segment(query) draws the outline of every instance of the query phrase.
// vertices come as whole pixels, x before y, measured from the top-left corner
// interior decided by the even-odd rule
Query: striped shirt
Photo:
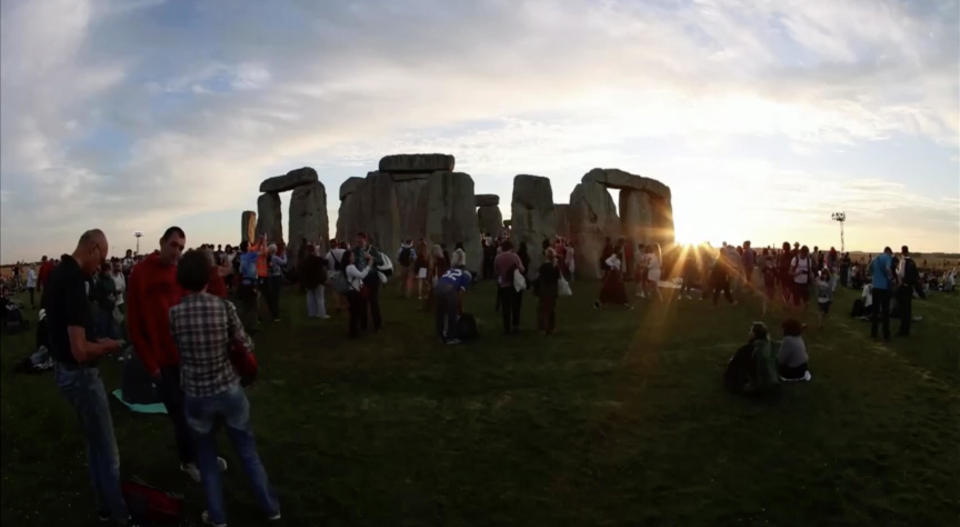
[[[253,342],[244,331],[235,307],[232,303],[205,292],[186,295],[179,304],[170,308],[169,315],[171,332],[179,352],[181,365],[181,385],[186,394],[195,397],[206,397],[222,393],[238,385],[240,380],[233,367],[228,355],[230,342],[237,339],[249,349],[253,350]]]

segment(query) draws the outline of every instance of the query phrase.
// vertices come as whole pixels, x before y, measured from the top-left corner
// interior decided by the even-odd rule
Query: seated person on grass
[[[730,391],[736,393],[760,395],[777,393],[779,386],[779,379],[776,366],[776,356],[766,326],[763,322],[754,322],[751,327],[748,342],[739,348],[728,364],[724,377],[725,384]]]
[[[788,319],[783,322],[782,327],[784,335],[777,356],[777,367],[780,379],[785,382],[810,381],[812,377],[808,369],[808,356],[802,334],[806,326],[794,319]]]

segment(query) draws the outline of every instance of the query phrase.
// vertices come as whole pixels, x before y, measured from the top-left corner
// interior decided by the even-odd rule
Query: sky
[[[78,0],[2,0],[0,13],[0,259],[4,263],[71,251],[83,229],[99,227],[106,231],[114,253],[134,246],[133,231],[143,231],[142,249],[152,249],[167,225],[183,226],[190,244],[239,242],[240,211],[256,209],[259,181],[301,166],[314,166],[327,189],[330,224],[335,225],[340,183],[375,169],[382,155],[438,151],[456,156],[456,169],[472,175],[476,192],[500,194],[503,214],[508,218],[513,176],[526,173],[551,177],[555,203],[565,203],[580,178],[593,167],[616,168],[660,180],[671,187],[677,239],[684,242],[753,240],[755,246],[792,241],[839,247],[839,229],[829,213],[846,211],[846,249],[872,251],[907,243],[916,251],[960,251],[960,1],[827,1],[526,1],[518,0],[189,2]]]

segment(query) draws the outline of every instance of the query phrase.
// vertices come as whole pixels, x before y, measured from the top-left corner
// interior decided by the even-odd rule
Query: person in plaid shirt
[[[269,520],[280,520],[279,503],[257,452],[249,415],[249,403],[228,355],[230,343],[236,339],[252,350],[254,344],[244,330],[234,304],[206,292],[210,274],[210,260],[202,251],[190,250],[181,257],[177,270],[177,281],[186,292],[180,303],[169,309],[170,328],[180,356],[181,366],[181,383],[185,396],[184,404],[186,421],[196,439],[198,463],[208,502],[208,510],[201,515],[204,524],[227,525],[215,443],[216,423],[221,418],[226,425],[228,435],[249,477],[257,499]]]

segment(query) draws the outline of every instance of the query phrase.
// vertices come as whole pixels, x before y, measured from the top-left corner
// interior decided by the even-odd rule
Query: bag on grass
[[[122,492],[130,513],[138,521],[161,525],[172,524],[178,524],[182,518],[183,506],[183,497],[146,484],[138,480],[133,480],[122,483]]]
[[[465,313],[460,316],[457,322],[457,335],[460,340],[469,340],[477,338],[479,335],[476,319],[472,314]]]

